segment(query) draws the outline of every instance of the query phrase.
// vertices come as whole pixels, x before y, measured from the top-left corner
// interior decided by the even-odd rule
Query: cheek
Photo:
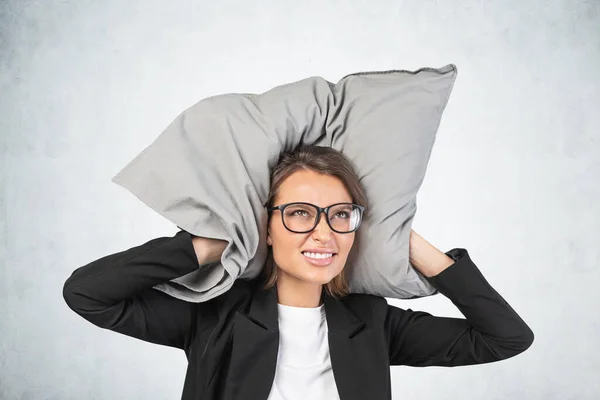
[[[273,258],[276,265],[283,270],[289,273],[294,273],[302,264],[301,262],[304,256],[299,252],[302,247],[302,240],[286,232],[273,238]]]
[[[352,235],[344,235],[343,237],[339,238],[338,243],[341,253],[342,251],[347,254],[351,249],[353,245],[355,236],[355,234],[350,234]]]
[[[270,230],[270,234],[272,246],[274,253],[281,257],[290,257],[294,254],[299,252],[299,250],[302,246],[304,239],[302,235],[292,233],[288,231],[279,223],[272,223]]]

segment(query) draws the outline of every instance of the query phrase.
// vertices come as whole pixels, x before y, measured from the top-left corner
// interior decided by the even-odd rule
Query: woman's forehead
[[[334,176],[319,174],[312,171],[298,171],[286,178],[279,188],[276,203],[280,204],[292,202],[306,202],[314,204],[321,207],[325,207],[332,204],[342,202],[351,202],[352,198],[341,180]]]

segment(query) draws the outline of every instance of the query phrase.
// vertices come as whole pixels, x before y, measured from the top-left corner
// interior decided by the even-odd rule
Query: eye
[[[345,219],[349,218],[350,215],[349,214],[347,211],[340,211],[335,214],[334,218],[340,218]]]
[[[346,220],[351,218],[352,216],[353,211],[353,207],[346,205],[339,205],[330,210],[330,215],[332,219],[339,219]]]
[[[294,216],[301,216],[305,217],[308,216],[308,212],[304,210],[293,210],[292,212],[291,210],[291,215]]]
[[[292,218],[301,218],[305,219],[314,218],[314,211],[310,210],[305,207],[299,206],[293,206],[295,207],[290,207],[286,209],[285,213],[285,217]]]

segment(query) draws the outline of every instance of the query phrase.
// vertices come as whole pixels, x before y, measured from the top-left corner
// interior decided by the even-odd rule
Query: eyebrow
[[[320,206],[317,204],[313,203],[309,201],[294,200],[292,201],[281,201],[277,203],[273,203],[275,204],[279,204],[279,205],[283,204],[298,203],[306,203],[321,207],[321,208],[325,208],[332,205],[342,203],[354,204],[353,201],[337,201],[330,203],[325,206]]]

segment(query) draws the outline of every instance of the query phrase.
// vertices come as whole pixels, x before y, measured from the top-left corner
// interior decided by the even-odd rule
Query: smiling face
[[[288,231],[283,225],[280,211],[273,211],[270,217],[267,243],[272,246],[274,263],[277,267],[278,280],[284,280],[288,282],[324,285],[342,272],[355,237],[355,233],[342,234],[332,231],[327,223],[325,214],[321,214],[319,223],[312,232],[304,233],[296,233]],[[301,169],[295,172],[285,179],[279,188],[277,196],[273,204],[278,205],[294,202],[306,202],[322,207],[344,202],[352,203],[352,199],[341,180],[333,176],[320,174],[313,171]],[[316,253],[331,253],[335,254],[330,258],[324,259]],[[309,250],[313,254],[305,254]]]

